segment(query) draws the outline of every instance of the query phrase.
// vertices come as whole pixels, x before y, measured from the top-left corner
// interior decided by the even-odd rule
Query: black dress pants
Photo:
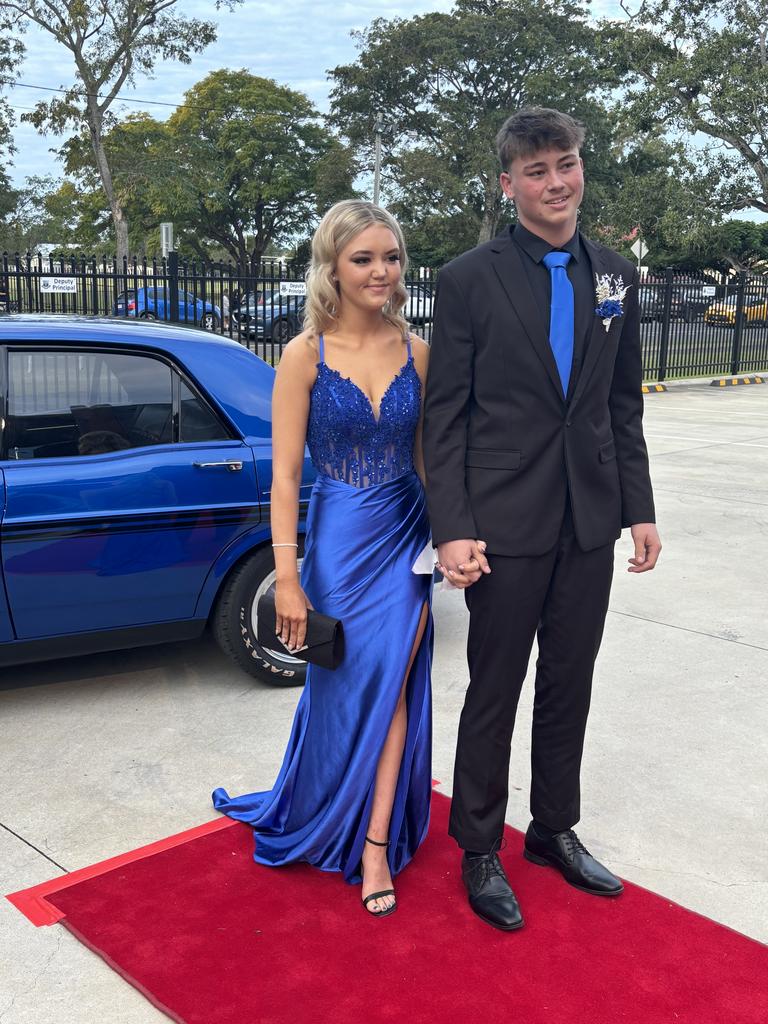
[[[590,699],[594,663],[601,641],[612,579],[614,543],[585,553],[578,546],[567,512],[557,545],[545,555],[529,557],[488,556],[491,571],[464,593],[470,614],[468,649],[470,680],[460,720],[449,831],[463,849],[485,852],[502,836],[507,803],[510,748],[519,697],[535,636],[538,642],[532,734],[531,816],[557,832],[573,827],[580,817],[580,767]]]

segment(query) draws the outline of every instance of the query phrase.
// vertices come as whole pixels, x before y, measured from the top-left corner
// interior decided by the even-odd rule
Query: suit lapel
[[[546,327],[542,320],[542,315],[527,283],[526,271],[520,254],[509,234],[496,239],[497,245],[492,247],[494,269],[507,296],[521,322],[530,342],[533,346],[561,400],[564,400],[560,378],[550,344]]]
[[[591,375],[602,353],[607,337],[607,333],[601,319],[594,314],[589,339],[578,380],[571,399],[570,405],[571,410],[583,393],[587,386]],[[594,285],[597,277],[611,272],[604,251],[582,235],[582,240],[590,259],[592,270],[592,280]]]

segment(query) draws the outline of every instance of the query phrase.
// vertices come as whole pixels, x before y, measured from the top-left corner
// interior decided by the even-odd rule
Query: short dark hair
[[[504,122],[496,137],[497,152],[503,171],[508,171],[514,159],[521,157],[527,157],[542,150],[555,149],[564,151],[581,148],[586,134],[585,126],[569,115],[551,108],[533,106],[522,108]]]

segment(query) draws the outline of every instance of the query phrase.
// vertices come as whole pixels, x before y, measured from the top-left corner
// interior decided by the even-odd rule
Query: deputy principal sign
[[[305,282],[299,281],[282,281],[280,284],[279,292],[281,296],[305,296],[307,288]]]
[[[40,290],[42,294],[77,294],[77,279],[73,277],[40,276]]]

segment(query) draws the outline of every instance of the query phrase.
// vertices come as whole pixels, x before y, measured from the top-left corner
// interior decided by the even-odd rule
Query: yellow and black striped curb
[[[721,378],[711,381],[711,386],[722,388],[728,386],[748,384],[759,384],[768,383],[768,378],[760,376],[746,376],[748,377]]]
[[[666,392],[668,389],[666,385],[658,383],[653,384],[648,384],[642,385],[642,393],[644,394],[659,393]]]

